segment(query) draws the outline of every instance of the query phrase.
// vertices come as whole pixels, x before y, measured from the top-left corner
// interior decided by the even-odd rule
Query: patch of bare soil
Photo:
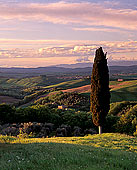
[[[91,85],[85,85],[85,86],[74,88],[63,90],[61,91],[66,92],[72,92],[85,93],[90,93],[91,87]],[[124,82],[120,83],[116,85],[110,85],[111,90],[112,89],[115,88],[119,88],[124,85],[129,85],[132,83],[130,82]]]
[[[122,87],[123,86],[132,85],[132,82],[128,81],[130,82],[127,81],[126,82],[122,82],[118,84],[114,85],[110,85],[111,90],[112,88],[116,88],[115,89]]]
[[[62,90],[64,92],[73,92],[82,93],[86,93],[90,92],[91,85],[86,85],[84,86],[70,89]]]

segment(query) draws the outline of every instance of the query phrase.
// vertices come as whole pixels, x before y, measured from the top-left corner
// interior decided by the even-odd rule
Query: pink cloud
[[[97,42],[89,41],[74,41],[54,40],[6,40],[0,39],[0,44],[4,44],[5,42],[5,45],[14,43],[15,47],[17,44],[22,46],[22,48],[1,48],[0,51],[0,59],[13,59],[17,58],[21,59],[37,58],[41,59],[43,58],[53,60],[53,62],[55,61],[52,59],[57,57],[62,58],[69,58],[87,60],[90,58],[90,60],[92,60],[96,49],[101,46],[105,49],[104,50],[108,52],[108,57],[112,55],[114,59],[118,59],[118,57],[123,55],[124,57],[129,59],[133,57],[133,58],[137,59],[137,41],[118,42],[102,41],[95,41]],[[25,46],[27,42],[30,46],[33,46],[33,48],[25,48],[27,47],[22,45],[24,42]],[[36,46],[34,45],[39,43],[40,48],[38,48],[38,45]]]
[[[0,17],[2,19],[12,20],[16,19],[23,20],[32,20],[43,21],[62,24],[70,24],[74,23],[76,24],[87,25],[104,26],[106,27],[111,26],[117,28],[128,29],[133,30],[137,30],[137,10],[129,9],[114,9],[111,7],[106,6],[106,7],[101,5],[103,4],[98,4],[86,2],[78,3],[70,3],[64,2],[60,1],[62,2],[52,3],[46,3],[42,4],[36,3],[18,4],[14,4],[14,6],[10,6],[6,4],[1,4]]]

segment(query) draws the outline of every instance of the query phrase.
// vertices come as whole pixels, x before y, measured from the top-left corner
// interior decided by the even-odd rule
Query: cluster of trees
[[[0,107],[0,112],[1,124],[10,123],[32,122],[45,122],[52,123],[56,126],[59,127],[57,126],[64,124],[72,126],[70,127],[78,126],[83,129],[88,128],[92,128],[90,127],[94,126],[91,120],[91,113],[89,112],[77,111],[77,112],[73,110],[66,110],[52,109],[42,105],[37,105],[25,108],[16,108],[12,106],[4,104],[1,104]]]
[[[70,108],[73,108],[77,110],[88,111],[90,110],[90,102],[89,97],[82,94],[79,94],[75,92],[70,93],[66,92],[62,93],[64,92],[59,91],[59,92],[52,93],[52,95],[49,95],[45,97],[39,99],[34,102],[35,104],[39,104],[48,106],[53,107],[57,107],[59,105],[64,105]]]
[[[35,87],[31,87],[23,89],[23,91],[26,95],[30,95],[36,92],[37,91],[43,90],[43,87],[39,86],[33,86]]]
[[[116,132],[129,134],[130,135],[134,134],[135,130],[136,132],[137,120],[137,102],[132,102],[122,101],[124,102],[119,102],[111,104],[110,110],[108,114],[108,116],[112,117],[116,120],[117,120],[116,122],[112,122],[111,126],[112,126],[113,130],[114,128]],[[110,122],[111,124],[111,121]]]
[[[28,93],[30,94],[29,95],[25,95],[23,99],[16,103],[14,103],[14,107],[15,105],[17,107],[30,102],[33,100],[34,100],[38,97],[42,95],[45,95],[49,93],[50,92],[52,92],[56,90],[57,89],[53,88],[45,90],[46,89],[42,90],[34,91],[33,89],[37,90],[34,88],[32,88],[32,91],[33,93],[30,92],[31,90],[31,88],[29,88],[27,92]]]
[[[74,126],[78,126],[84,130],[85,129],[93,128],[97,130],[92,120],[92,113],[90,112],[79,111],[71,110],[66,110],[52,109],[43,105],[37,105],[25,108],[16,108],[12,106],[4,104],[0,104],[0,114],[1,122],[0,124],[11,123],[35,122],[43,122],[52,123],[57,127],[58,127],[63,124],[69,125],[73,128]],[[133,135],[136,130],[137,122],[137,104],[136,104],[130,108],[130,110],[124,113],[121,111],[125,109],[124,108],[119,111],[118,112],[119,106],[118,104],[115,108],[114,112],[113,107],[111,108],[109,113],[106,117],[106,120],[103,126],[103,131],[106,132],[114,132],[123,133],[131,135]],[[116,107],[118,108],[116,114]]]

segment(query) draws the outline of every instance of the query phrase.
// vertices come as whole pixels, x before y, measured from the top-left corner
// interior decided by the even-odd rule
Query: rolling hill
[[[76,68],[72,66],[72,67],[65,67],[53,66],[47,67],[29,68],[0,68],[0,72],[2,76],[2,77],[17,78],[28,77],[32,76],[49,75],[55,75],[70,74],[76,74],[87,75],[91,75],[92,67],[92,63],[91,66],[87,65],[84,66],[86,67],[82,67],[80,63],[80,67]],[[123,66],[115,65],[117,66],[109,66],[110,74],[122,74],[137,73],[137,65]]]

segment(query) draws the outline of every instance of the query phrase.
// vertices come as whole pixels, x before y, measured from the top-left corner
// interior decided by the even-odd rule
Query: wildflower
[[[15,157],[18,159],[20,159],[20,157],[18,156]]]

